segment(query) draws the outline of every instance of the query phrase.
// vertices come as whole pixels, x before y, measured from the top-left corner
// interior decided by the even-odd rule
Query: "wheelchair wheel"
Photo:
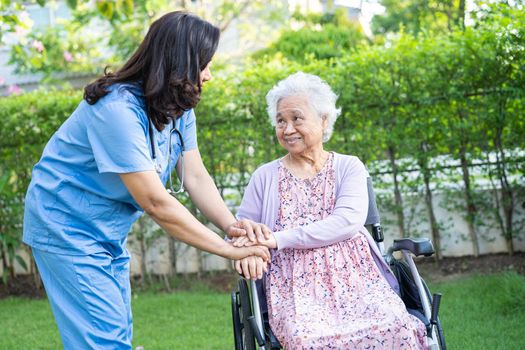
[[[240,312],[242,334],[241,334],[243,349],[248,350],[256,350],[255,341],[255,337],[252,330],[250,325],[247,321],[248,317],[252,316],[252,309],[251,302],[248,285],[245,279],[240,279],[238,283],[240,302],[241,310],[241,314]]]
[[[440,320],[439,316],[438,315],[436,327],[436,331],[440,348],[440,350],[446,350],[446,345],[445,338],[442,326]],[[425,281],[422,278],[422,283],[425,289],[430,304],[432,304],[433,299],[430,291]]]
[[[231,297],[232,314],[233,328],[235,350],[243,350],[242,341],[242,327],[239,310],[240,309],[239,292],[237,291],[233,291]]]

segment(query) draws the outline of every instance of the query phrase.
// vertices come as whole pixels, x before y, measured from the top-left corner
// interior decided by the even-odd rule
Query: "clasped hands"
[[[236,247],[262,246],[271,249],[277,248],[277,244],[274,236],[270,229],[265,225],[251,220],[244,219],[236,222],[228,227],[226,232],[231,239],[231,243]],[[241,259],[234,262],[235,268],[239,274],[243,275],[246,279],[258,279],[262,278],[263,272],[267,272],[267,261],[265,261],[260,257],[252,255]]]

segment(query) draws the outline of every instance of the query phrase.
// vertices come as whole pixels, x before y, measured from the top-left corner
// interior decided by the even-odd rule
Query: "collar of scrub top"
[[[183,156],[185,150],[184,143],[182,136],[180,132],[176,127],[175,119],[172,119],[172,123],[171,128],[169,133],[168,144],[168,158],[167,169],[169,170],[170,166],[171,158],[172,147],[171,140],[173,134],[175,133],[180,141],[181,149],[180,160],[181,158],[181,169],[180,186],[178,190],[174,190],[173,186],[172,175],[172,171],[169,171],[169,187],[167,188],[167,192],[173,195],[184,192],[184,154]],[[153,123],[149,120],[149,126],[150,146],[151,150],[152,158],[156,172],[160,175],[162,172],[162,167],[157,159],[157,157],[154,139]]]

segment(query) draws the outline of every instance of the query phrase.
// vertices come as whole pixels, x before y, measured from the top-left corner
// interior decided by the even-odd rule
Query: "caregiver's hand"
[[[262,278],[263,272],[267,272],[267,262],[263,261],[260,257],[251,256],[234,262],[235,268],[239,274],[243,275],[247,279],[254,279],[254,280]]]
[[[257,241],[255,242],[250,241],[246,236],[236,237],[232,240],[233,245],[237,247],[247,247],[257,245],[264,246],[271,249],[276,249],[277,247],[277,243],[275,239],[274,233],[270,233],[267,238],[264,236],[260,238],[258,237]]]
[[[224,254],[223,256],[233,260],[240,260],[249,257],[253,256],[255,258],[259,258],[265,262],[270,260],[271,256],[269,251],[267,247],[258,245],[259,246],[241,247],[236,247],[228,243],[229,248]]]
[[[271,230],[264,224],[258,223],[248,219],[243,219],[235,222],[228,226],[225,231],[230,238],[243,237],[254,244],[259,240],[268,239],[271,234]],[[238,245],[241,246],[248,246],[248,244]]]

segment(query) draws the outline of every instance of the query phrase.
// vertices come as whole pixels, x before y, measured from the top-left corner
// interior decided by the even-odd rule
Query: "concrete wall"
[[[452,257],[468,255],[472,255],[472,245],[468,237],[468,230],[466,221],[459,213],[446,209],[443,203],[450,200],[450,196],[438,192],[434,197],[434,206],[437,219],[443,227],[441,234],[441,244],[444,257]],[[199,251],[180,242],[176,242],[177,260],[177,273],[194,273],[200,271],[225,270],[230,269],[232,265],[228,260],[211,254]],[[146,227],[148,237],[158,236],[156,239],[151,239],[145,254],[147,271],[152,274],[168,274],[170,270],[169,259],[168,238],[155,223],[147,219],[142,221],[142,228]],[[422,196],[415,194],[404,197],[406,205],[405,213],[411,235],[417,237],[430,237],[427,215]],[[498,229],[495,225],[478,227],[480,254],[501,253],[506,252],[506,244]],[[383,209],[380,197],[378,203],[380,209],[385,237],[385,246],[389,247],[395,238],[400,237],[393,212]],[[143,255],[135,235],[131,234],[128,244],[128,248],[132,254],[131,271],[133,275],[142,275],[142,263]],[[516,223],[525,221],[525,197],[520,197],[518,201],[514,219]],[[514,251],[525,251],[525,227],[521,227],[514,241]],[[27,248],[19,249],[19,254],[29,263]],[[16,262],[15,267],[16,272],[20,274],[28,273]],[[485,223],[493,220],[481,217],[481,221]],[[0,274],[2,274],[2,268],[0,263]],[[485,195],[491,195],[488,191]]]
[[[455,212],[443,206],[450,198],[447,194],[433,194],[433,205],[437,221],[443,227],[440,232],[441,246],[444,257],[453,257],[469,255],[473,255],[473,246],[468,234],[467,222],[463,216],[464,212]],[[478,218],[485,224],[481,226],[477,226],[480,254],[503,253],[507,252],[505,240],[492,218],[483,217],[487,214],[481,213]],[[432,238],[428,221],[426,208],[423,197],[414,195],[410,198],[404,197],[405,203],[410,202],[411,206],[403,212],[410,221],[409,229],[410,236]],[[395,223],[396,218],[393,212],[380,210],[385,237],[385,246],[390,246],[395,238],[400,237],[399,228]],[[514,221],[516,225],[520,222],[525,223],[525,197],[520,197],[517,201],[518,205],[514,213]],[[525,227],[522,226],[520,231],[515,233],[515,237],[513,241],[515,251],[525,251]]]

